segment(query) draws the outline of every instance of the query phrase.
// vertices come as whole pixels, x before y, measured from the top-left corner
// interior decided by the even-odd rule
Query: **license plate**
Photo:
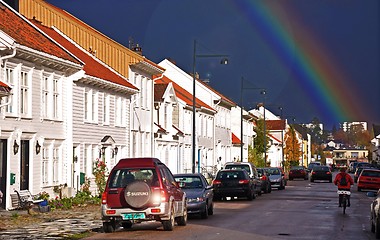
[[[123,221],[124,220],[132,220],[141,219],[145,219],[145,213],[124,213],[126,214],[122,214]]]

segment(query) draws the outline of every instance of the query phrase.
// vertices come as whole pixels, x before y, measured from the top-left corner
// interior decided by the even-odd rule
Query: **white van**
[[[259,178],[258,175],[257,169],[256,169],[255,165],[249,162],[227,162],[224,167],[224,169],[242,169],[246,170],[251,178]]]

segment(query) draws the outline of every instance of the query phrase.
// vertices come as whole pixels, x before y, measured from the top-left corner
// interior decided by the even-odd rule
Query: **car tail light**
[[[221,180],[213,180],[213,185],[220,185],[221,184]]]
[[[239,184],[248,184],[249,182],[249,180],[239,180]]]
[[[102,195],[102,204],[107,204],[107,191],[104,191]]]
[[[325,173],[328,174],[328,175],[332,173],[330,172]]]
[[[116,210],[106,210],[106,214],[109,215],[111,215],[116,214]]]
[[[167,194],[165,190],[158,188],[154,188],[152,192],[153,192],[152,197],[152,203],[156,205],[162,204],[160,203],[162,202],[166,202],[168,198],[167,199]]]
[[[158,208],[155,208],[151,209],[151,212],[154,213],[160,213],[161,211],[162,210]]]
[[[312,172],[312,174],[316,174],[316,172]]]
[[[264,175],[263,177],[262,175],[260,179],[265,181],[266,179],[267,181],[267,177]]]

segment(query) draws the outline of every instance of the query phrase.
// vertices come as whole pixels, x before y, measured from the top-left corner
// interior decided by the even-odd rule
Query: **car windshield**
[[[110,177],[109,184],[109,188],[121,188],[125,187],[133,182],[138,181],[142,181],[147,183],[148,185],[153,186],[159,186],[158,178],[154,169],[119,169],[115,171],[114,171]]]
[[[269,168],[268,171],[270,174],[271,175],[281,175],[281,173],[279,169],[277,168]]]
[[[201,180],[200,177],[196,176],[175,176],[176,183],[177,182],[178,182],[180,187],[184,189],[197,188],[203,188],[203,185]]]
[[[216,178],[219,179],[225,180],[240,179],[245,179],[244,172],[242,171],[221,171],[223,172],[219,172]]]
[[[229,164],[225,166],[225,169],[241,169],[246,170],[250,175],[250,167],[248,165],[240,164],[242,165],[238,164]]]
[[[364,170],[364,172],[363,170],[361,176],[374,177],[380,177],[380,171],[368,171]]]

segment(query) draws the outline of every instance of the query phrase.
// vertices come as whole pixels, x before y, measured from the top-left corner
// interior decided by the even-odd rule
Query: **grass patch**
[[[87,231],[88,232],[85,232],[74,234],[67,236],[62,237],[67,240],[74,240],[86,238],[90,236],[91,234],[91,233]]]

